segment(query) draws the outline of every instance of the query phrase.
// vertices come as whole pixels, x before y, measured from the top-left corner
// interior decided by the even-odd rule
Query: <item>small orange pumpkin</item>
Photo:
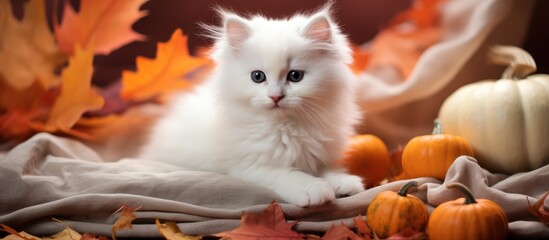
[[[344,157],[339,160],[339,164],[351,174],[359,176],[363,178],[363,182],[365,186],[370,187],[376,186],[379,182],[388,176],[390,163],[389,157],[389,153],[386,146],[382,140],[374,135],[366,134],[356,135],[351,138],[349,146],[344,155]]]
[[[427,231],[430,239],[435,240],[441,239],[445,240],[464,239],[472,240],[481,239],[492,239],[497,240],[502,239],[506,239],[508,230],[508,220],[505,213],[501,207],[491,200],[485,199],[475,199],[469,189],[460,183],[449,183],[446,188],[453,188],[458,190],[464,194],[465,198],[461,198],[441,204],[432,212],[428,223]]]
[[[465,138],[458,136],[446,134],[442,134],[442,128],[438,120],[435,120],[435,126],[432,135],[419,136],[410,140],[405,147],[402,156],[402,165],[403,173],[410,178],[423,177],[433,177],[443,181],[448,170],[457,157],[464,155],[473,156],[473,151],[471,146]]]
[[[422,200],[412,195],[406,194],[411,187],[417,187],[418,183],[414,181],[410,181],[402,187],[398,193],[391,191],[385,191],[377,194],[370,204],[367,210],[367,218],[368,224],[372,230],[376,233],[379,238],[387,238],[400,232],[407,228],[418,232],[423,231],[428,221],[428,211],[426,206]]]

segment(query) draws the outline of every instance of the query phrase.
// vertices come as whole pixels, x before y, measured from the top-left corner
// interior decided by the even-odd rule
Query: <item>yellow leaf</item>
[[[194,71],[200,71],[200,68],[205,68],[210,61],[206,58],[194,57],[190,56],[187,47],[187,37],[183,33],[181,29],[176,29],[167,43],[158,43],[156,58],[152,59],[141,57],[137,57],[136,62],[137,68],[137,72],[129,71],[123,71],[122,76],[122,85],[121,95],[123,99],[127,100],[140,101],[149,99],[156,96],[176,90],[187,89],[193,86],[193,83],[184,77]]]
[[[134,211],[136,211],[140,209],[140,207],[133,209],[126,205],[125,205],[115,212],[116,213],[120,212],[120,216],[117,220],[113,225],[111,229],[112,236],[113,240],[116,240],[116,233],[118,230],[125,229],[132,229],[132,222],[136,217],[134,213]]]
[[[1,227],[3,231],[10,233],[10,235],[2,239],[5,240],[39,240],[39,238],[29,234],[25,232],[18,232],[14,229],[6,225],[2,224],[0,224],[0,228]]]
[[[91,86],[91,79],[93,71],[93,48],[83,50],[78,46],[74,56],[70,58],[68,67],[63,70],[61,75],[62,81],[61,92],[55,101],[53,105],[46,124],[38,123],[34,123],[33,127],[38,130],[50,132],[60,131],[69,131],[80,118],[84,112],[92,110],[98,110],[103,106],[104,100]]]
[[[164,237],[168,240],[199,240],[203,238],[200,236],[189,236],[185,235],[181,232],[175,222],[166,222],[165,224],[161,224],[159,220],[157,218],[156,220],[156,224],[157,228]]]
[[[36,81],[40,82],[41,86],[45,89],[58,85],[59,81],[54,74],[55,69],[65,62],[65,57],[61,54],[56,45],[52,34],[49,29],[46,20],[44,0],[32,0],[24,5],[24,15],[21,21],[16,20],[12,13],[12,7],[9,0],[0,0],[0,81],[6,81],[9,85],[17,90],[21,90],[30,86]]]
[[[82,235],[68,227],[65,228],[65,229],[58,233],[49,237],[43,238],[41,239],[44,240],[80,240],[82,237]]]
[[[85,48],[91,46],[95,47],[94,52],[100,54],[108,54],[115,49],[123,45],[136,40],[143,40],[144,36],[133,31],[131,27],[136,20],[144,16],[147,13],[139,10],[140,6],[148,0],[82,0],[79,13],[76,13],[70,4],[65,4],[63,19],[60,24],[55,23],[54,28],[55,36],[62,51],[71,57],[74,53],[75,47],[78,43]]]

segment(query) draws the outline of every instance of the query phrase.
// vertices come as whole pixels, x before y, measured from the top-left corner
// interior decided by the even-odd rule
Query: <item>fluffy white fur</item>
[[[360,114],[354,99],[354,76],[347,65],[352,60],[346,39],[330,16],[327,8],[311,15],[296,15],[288,19],[274,20],[258,16],[246,18],[228,12],[220,11],[223,21],[222,27],[209,27],[217,41],[211,55],[216,63],[216,69],[210,79],[190,93],[183,93],[175,100],[171,109],[156,125],[148,142],[139,158],[162,161],[200,170],[219,172],[265,186],[275,192],[287,202],[301,206],[320,205],[340,195],[354,194],[364,190],[361,179],[346,173],[335,166],[335,161],[339,158],[354,130],[353,125],[359,121]],[[304,70],[303,80],[297,82],[286,81],[289,70]],[[267,80],[259,84],[251,80],[251,71],[264,71]],[[268,96],[283,96],[277,104]]]

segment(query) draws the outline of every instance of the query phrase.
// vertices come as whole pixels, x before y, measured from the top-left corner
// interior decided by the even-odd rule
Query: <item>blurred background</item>
[[[426,98],[415,100],[396,108],[371,113],[360,131],[380,136],[387,144],[390,149],[406,143],[412,136],[430,133],[432,120],[437,117],[437,113],[442,101],[451,93],[464,84],[482,79],[499,78],[503,70],[503,66],[494,66],[487,63],[486,54],[488,47],[494,44],[516,44],[530,53],[536,61],[539,73],[549,73],[549,31],[549,0],[499,0],[513,3],[512,13],[491,32],[477,51],[449,85],[435,94]],[[135,70],[135,57],[140,56],[155,58],[157,43],[167,41],[176,28],[181,28],[188,37],[191,54],[200,48],[212,44],[209,40],[201,36],[203,30],[199,27],[199,23],[219,25],[219,20],[213,8],[220,6],[241,14],[260,13],[272,18],[281,18],[290,16],[295,13],[312,11],[326,4],[325,0],[206,0],[149,0],[140,8],[149,13],[132,25],[135,31],[146,36],[147,40],[134,42],[124,46],[108,55],[95,56],[93,82],[97,87],[106,87],[120,80],[122,70]],[[404,10],[409,8],[415,1],[409,0],[378,1],[374,0],[339,0],[334,2],[335,18],[352,43],[358,45],[368,43],[383,29],[387,27],[391,19]],[[61,6],[62,0],[46,0],[46,7],[48,11],[48,19],[52,20],[55,6],[59,14],[63,12]],[[22,7],[26,0],[11,0],[16,17],[21,17],[23,13]],[[68,0],[78,10],[81,0]]]
[[[220,23],[213,8],[217,6],[225,7],[239,13],[260,13],[273,18],[287,17],[298,11],[311,11],[323,5],[326,0],[264,0],[260,1],[252,0],[150,0],[143,5],[142,9],[148,11],[148,15],[137,21],[133,27],[135,31],[147,36],[147,40],[128,44],[106,56],[99,56],[95,58],[96,71],[94,78],[94,83],[99,86],[106,86],[120,77],[122,69],[135,69],[135,57],[139,55],[154,58],[156,49],[156,43],[167,41],[176,28],[181,28],[189,37],[189,45],[192,53],[200,46],[206,46],[211,43],[199,34],[203,31],[198,27],[198,23],[215,24]],[[413,0],[394,0],[381,2],[376,0],[341,0],[335,2],[335,16],[338,22],[354,44],[362,44],[369,41],[398,13],[408,8],[413,4]],[[535,6],[530,18],[530,23],[522,47],[532,55],[538,65],[538,72],[549,73],[549,47],[545,46],[549,43],[549,1],[543,0],[535,0]],[[22,4],[27,1],[18,0],[12,0],[16,16],[22,16]],[[55,0],[46,0],[50,18]],[[68,0],[75,8],[79,9],[79,0]],[[512,30],[507,34],[513,34]],[[60,7],[58,13],[62,12]]]

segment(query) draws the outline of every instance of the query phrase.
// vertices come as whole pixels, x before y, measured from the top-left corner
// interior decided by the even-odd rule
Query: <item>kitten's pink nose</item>
[[[281,96],[276,95],[278,96],[269,96],[273,101],[275,104],[279,102],[281,99],[285,97],[285,95],[279,95]]]

